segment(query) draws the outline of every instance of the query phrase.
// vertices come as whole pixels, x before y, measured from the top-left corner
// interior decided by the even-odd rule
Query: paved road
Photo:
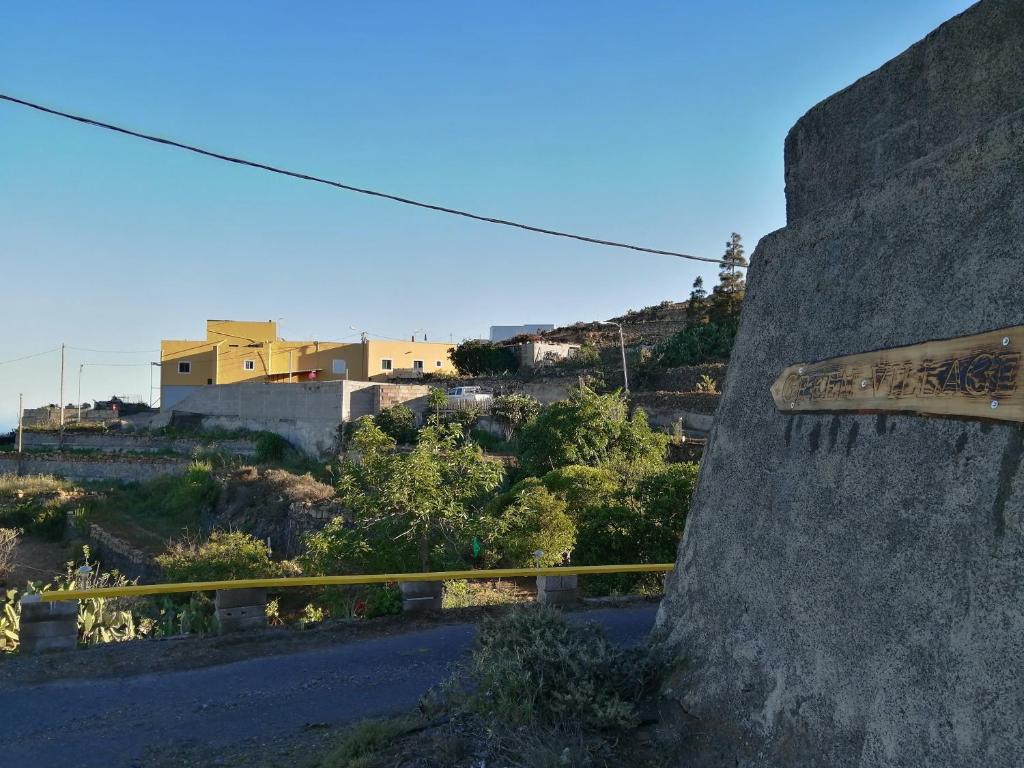
[[[308,724],[337,724],[410,710],[429,687],[445,678],[448,666],[466,654],[475,633],[473,624],[459,624],[279,656],[256,658],[219,666],[163,674],[0,687],[0,765],[9,768],[142,768],[147,752],[180,749],[194,744],[220,750],[242,742],[262,730],[298,734]],[[569,616],[599,622],[614,641],[623,645],[641,643],[652,626],[656,608],[648,604],[634,607],[595,610]]]

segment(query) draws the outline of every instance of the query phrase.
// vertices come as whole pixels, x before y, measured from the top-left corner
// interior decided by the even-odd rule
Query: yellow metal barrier
[[[103,597],[128,597],[189,592],[259,588],[284,588],[338,585],[361,585],[394,582],[469,580],[521,577],[627,573],[666,572],[673,570],[674,563],[654,564],[610,565],[451,571],[441,572],[272,578],[125,586],[82,590],[51,591],[43,592],[40,596],[43,601],[54,602]]]

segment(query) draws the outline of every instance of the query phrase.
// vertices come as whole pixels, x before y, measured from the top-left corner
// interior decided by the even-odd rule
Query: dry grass
[[[21,531],[17,529],[7,528],[0,528],[0,579],[4,579],[13,569],[15,564],[15,556],[20,539]]]
[[[536,594],[512,581],[492,580],[471,581],[467,580],[445,582],[443,609],[468,608],[472,607],[532,603]]]
[[[315,504],[330,500],[334,495],[334,490],[331,486],[319,481],[309,474],[296,474],[280,469],[268,469],[263,472],[264,480],[291,502]]]
[[[61,491],[66,491],[72,488],[71,484],[62,479],[47,475],[28,475],[22,476],[11,474],[0,474],[0,496],[15,496],[21,498],[29,498],[41,495],[54,494]]]

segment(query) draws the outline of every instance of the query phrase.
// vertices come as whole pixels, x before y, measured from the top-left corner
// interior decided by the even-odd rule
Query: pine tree
[[[715,287],[710,302],[709,314],[712,322],[721,323],[730,321],[737,322],[745,292],[745,276],[741,270],[747,267],[748,263],[744,256],[744,250],[741,236],[734,232],[726,244],[719,275],[719,284]]]
[[[686,316],[690,325],[696,325],[707,321],[707,293],[704,287],[703,277],[697,276],[693,284],[692,289],[687,305]]]

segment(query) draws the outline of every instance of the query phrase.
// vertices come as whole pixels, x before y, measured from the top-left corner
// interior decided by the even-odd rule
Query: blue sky
[[[349,3],[27,3],[0,6],[0,92],[249,158],[450,206],[594,236],[709,256],[720,255],[729,232],[738,230],[751,250],[761,236],[784,225],[782,142],[789,127],[812,105],[880,65],[970,4],[951,0],[861,0],[857,2],[580,2]],[[79,364],[86,363],[82,399],[149,392],[149,368],[161,338],[202,338],[205,318],[280,319],[285,338],[338,339],[357,328],[401,338],[422,327],[433,340],[482,336],[492,324],[596,320],[666,299],[684,299],[696,274],[713,283],[713,266],[549,238],[422,211],[188,155],[0,103],[0,281],[3,291],[0,361],[67,345],[132,353],[68,352],[65,401],[76,399]],[[13,423],[19,390],[31,406],[57,401],[57,355],[0,366],[0,429]]]

